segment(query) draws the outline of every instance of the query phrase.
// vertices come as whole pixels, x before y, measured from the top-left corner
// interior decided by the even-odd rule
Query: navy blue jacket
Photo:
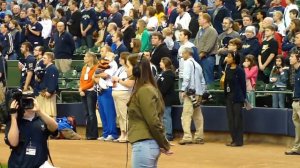
[[[45,90],[51,94],[58,90],[58,81],[59,73],[55,65],[53,64],[45,68],[45,74],[42,80],[40,85],[41,89],[41,90]]]
[[[114,14],[111,14],[108,19],[108,23],[109,23],[113,22],[117,24],[117,27],[121,28],[122,26],[122,14],[118,12]]]
[[[3,48],[2,53],[3,56],[9,55],[8,56],[12,54],[14,49],[13,41],[12,36],[10,33],[6,33],[4,36],[4,38],[2,42],[1,43]]]
[[[256,59],[257,58],[260,52],[260,48],[261,48],[257,38],[255,37],[248,39],[247,38],[243,41],[243,45],[241,51],[242,55],[245,56],[249,54],[253,55],[253,57],[254,55]]]
[[[227,91],[227,87],[226,87],[228,82],[230,82],[230,84],[228,85],[233,86],[229,89],[232,89],[232,93],[234,94],[233,99],[234,103],[241,103],[245,102],[246,96],[246,79],[244,69],[238,66],[237,65],[235,72],[234,71],[234,76],[232,80],[231,81],[227,81],[225,78],[224,86],[224,90],[225,96],[228,94]],[[225,74],[229,72],[230,67],[228,67],[225,72]]]
[[[75,50],[75,43],[73,39],[71,34],[70,33],[65,31],[59,37],[59,33],[58,32],[54,34],[54,39],[55,45],[54,50],[55,58],[58,59],[71,59]]]

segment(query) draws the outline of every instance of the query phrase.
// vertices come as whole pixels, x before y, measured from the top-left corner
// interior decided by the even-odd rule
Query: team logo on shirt
[[[267,44],[265,45],[263,45],[262,48],[262,53],[266,51],[269,47],[269,45]]]
[[[29,63],[28,65],[29,69],[33,68],[33,63]]]

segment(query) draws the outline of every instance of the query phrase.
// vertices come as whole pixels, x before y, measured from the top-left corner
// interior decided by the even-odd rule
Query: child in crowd
[[[283,56],[279,55],[276,58],[275,65],[274,65],[270,75],[270,82],[272,85],[272,90],[277,91],[285,91],[287,86],[288,76],[288,67],[285,67],[284,64],[284,60]],[[285,94],[283,93],[273,93],[272,96],[272,107],[275,108],[285,108]]]
[[[260,53],[258,57],[259,73],[258,78],[268,85],[269,82],[269,78],[272,68],[274,64],[274,59],[278,52],[278,43],[274,38],[274,34],[275,30],[274,26],[267,26],[265,29],[265,37],[263,42],[262,43],[262,48]]]
[[[255,56],[251,55],[247,55],[243,64],[244,69],[246,76],[246,82],[247,96],[249,103],[253,106],[255,106],[255,95],[254,90],[255,92],[256,83],[258,72],[258,66],[256,64],[255,60]]]
[[[165,38],[164,41],[166,44],[169,50],[172,51],[172,50],[174,46],[173,33],[171,29],[172,28],[164,28],[162,31],[163,37]]]

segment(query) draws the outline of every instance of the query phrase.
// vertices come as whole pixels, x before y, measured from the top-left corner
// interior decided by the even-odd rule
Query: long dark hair
[[[164,102],[160,93],[158,89],[156,81],[153,76],[149,60],[142,56],[136,66],[138,66],[138,67],[140,71],[140,76],[138,77],[136,77],[135,82],[133,89],[132,94],[129,101],[127,105],[129,105],[130,104],[132,100],[136,98],[136,95],[139,89],[146,84],[148,84],[156,88],[157,92],[158,95],[160,100],[159,99],[158,103],[161,103],[161,108],[160,110],[164,111]]]

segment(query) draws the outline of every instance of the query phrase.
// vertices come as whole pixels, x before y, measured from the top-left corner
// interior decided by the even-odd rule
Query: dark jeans
[[[85,91],[85,96],[82,97],[83,106],[86,113],[87,126],[86,127],[86,137],[89,138],[97,138],[98,136],[98,125],[96,114],[96,108],[97,96],[96,92],[92,91]]]
[[[231,134],[232,142],[238,145],[243,145],[243,120],[242,109],[243,103],[234,103],[233,100],[233,94],[228,94],[226,98],[226,108],[228,123],[230,134]]]

